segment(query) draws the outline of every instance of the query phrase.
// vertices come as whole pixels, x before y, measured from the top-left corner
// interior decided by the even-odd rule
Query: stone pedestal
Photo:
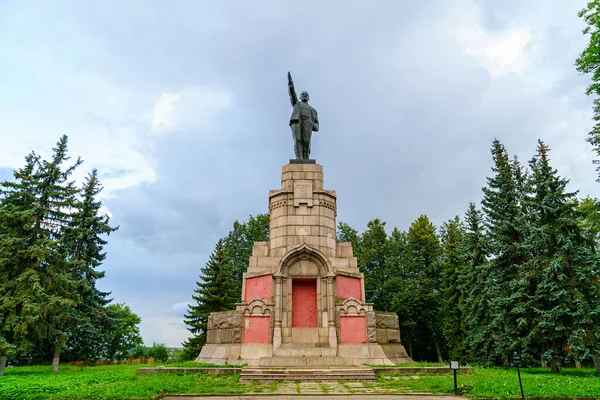
[[[270,242],[258,242],[254,244],[247,271],[243,276],[242,301],[231,314],[232,334],[216,333],[223,329],[223,317],[215,314],[209,318],[207,343],[197,360],[203,362],[260,365],[313,365],[389,364],[410,361],[399,341],[398,318],[394,315],[380,315],[374,312],[371,304],[365,302],[364,278],[359,269],[350,243],[337,243],[336,236],[337,197],[335,191],[323,189],[323,167],[317,163],[304,162],[285,165],[282,169],[281,189],[269,191]],[[319,359],[298,361],[298,357]]]

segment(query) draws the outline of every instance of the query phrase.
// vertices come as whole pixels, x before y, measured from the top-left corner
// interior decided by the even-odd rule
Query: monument
[[[318,130],[317,112],[307,104],[308,96],[301,95],[303,105],[299,109],[291,77],[288,72],[290,95],[294,109],[290,123],[294,134],[296,158],[282,168],[281,189],[269,191],[270,238],[268,242],[256,242],[243,277],[241,301],[233,311],[213,313],[208,318],[207,342],[196,361],[218,364],[247,364],[252,366],[277,367],[343,366],[369,364],[393,364],[411,361],[401,343],[398,318],[395,314],[375,312],[372,304],[366,302],[364,279],[353,253],[352,244],[336,241],[337,196],[335,191],[324,189],[323,167],[310,159],[310,132]]]

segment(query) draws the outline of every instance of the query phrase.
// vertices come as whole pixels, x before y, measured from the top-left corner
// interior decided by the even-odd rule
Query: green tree
[[[590,74],[592,82],[588,87],[586,91],[586,95],[595,95],[593,103],[593,114],[594,126],[588,135],[587,141],[591,144],[596,155],[600,157],[600,28],[600,1],[593,0],[588,2],[585,8],[578,13],[579,17],[583,19],[586,25],[583,31],[584,35],[589,35],[589,41],[587,46],[576,60],[575,67],[580,72]],[[597,159],[593,161],[597,165],[598,181],[600,181],[600,160]]]
[[[23,303],[27,300],[16,296],[18,279],[26,262],[31,265],[34,261],[29,253],[40,251],[40,243],[32,236],[31,231],[35,218],[33,210],[36,199],[36,190],[34,176],[40,159],[34,152],[26,156],[26,166],[14,172],[15,182],[4,181],[0,186],[0,193],[2,197],[0,201],[0,300],[0,364],[0,376],[4,373],[7,357],[15,354],[19,347],[28,347],[27,326],[31,321],[22,316]]]
[[[69,324],[69,339],[66,345],[70,357],[76,357],[77,360],[98,358],[102,353],[96,348],[102,341],[103,327],[110,323],[110,311],[116,308],[105,307],[109,304],[108,293],[100,291],[96,286],[96,281],[105,276],[104,272],[98,270],[106,256],[103,249],[107,242],[102,236],[109,235],[119,227],[111,227],[109,223],[109,216],[101,214],[102,203],[97,198],[102,188],[97,176],[97,172],[95,168],[88,176],[81,190],[81,200],[76,203],[75,211],[71,215],[70,223],[65,227],[62,241],[72,266],[71,271],[72,278],[78,282],[77,289],[80,300],[74,318]]]
[[[550,362],[553,373],[561,373],[563,359],[566,347],[573,351],[576,359],[580,359],[590,353],[586,343],[588,339],[588,332],[594,331],[599,324],[600,303],[599,288],[594,282],[597,277],[598,268],[596,255],[591,253],[578,224],[579,220],[573,201],[575,194],[567,192],[566,188],[568,181],[558,175],[556,170],[551,168],[548,156],[549,148],[539,140],[537,153],[529,163],[531,171],[529,179],[530,196],[524,199],[528,208],[528,220],[525,244],[532,257],[522,270],[520,282],[527,280],[531,291],[529,304],[533,307],[533,320],[526,342],[533,343],[544,351],[543,357]]]
[[[443,335],[448,349],[448,353],[451,359],[466,362],[467,358],[465,319],[463,313],[464,307],[463,290],[461,278],[467,265],[468,257],[465,240],[466,233],[460,218],[457,216],[443,224],[440,231],[441,249],[441,284],[442,292],[441,311]]]
[[[107,305],[106,310],[108,316],[107,323],[103,325],[103,332],[101,336],[102,340],[103,358],[113,360],[122,360],[126,358],[132,349],[142,345],[143,341],[139,331],[140,317],[133,312],[128,305],[121,303]]]
[[[386,260],[388,249],[388,241],[387,234],[385,230],[385,223],[378,219],[370,221],[367,225],[367,229],[362,235],[360,241],[360,250],[357,255],[359,267],[364,274],[365,291],[367,301],[374,303],[374,308],[383,311],[387,311],[390,305],[385,303],[385,291],[384,286],[389,277]]]
[[[466,333],[465,344],[468,350],[468,360],[485,365],[493,363],[494,345],[492,332],[490,332],[492,314],[491,313],[490,298],[488,291],[494,285],[489,281],[489,264],[486,257],[485,238],[483,230],[482,213],[476,208],[475,204],[471,202],[465,216],[465,247],[466,265],[462,272],[460,277],[463,299],[462,306]]]
[[[209,316],[211,312],[227,311],[234,308],[236,300],[236,290],[231,279],[232,274],[229,268],[225,246],[225,239],[220,239],[216,245],[215,249],[205,267],[201,269],[200,279],[192,297],[194,303],[189,306],[187,312],[184,316],[184,320],[189,330],[194,336],[183,343],[184,349],[194,346],[193,351],[199,351],[206,341],[207,324]]]
[[[71,174],[81,163],[80,158],[72,166],[63,166],[69,159],[67,152],[67,137],[63,135],[57,143],[50,161],[42,160],[33,153],[26,160],[26,167],[15,175],[15,182],[2,182],[4,226],[13,226],[4,232],[2,245],[13,255],[4,258],[3,263],[14,275],[9,294],[12,298],[6,308],[8,315],[7,319],[12,338],[24,347],[30,347],[38,338],[50,338],[54,348],[52,370],[57,372],[60,353],[68,338],[68,323],[75,318],[79,301],[78,282],[70,273],[73,264],[62,242],[64,228],[70,222],[70,211],[76,207],[78,189],[69,179]],[[15,224],[24,224],[22,228],[15,228]]]
[[[231,280],[235,289],[235,298],[240,300],[242,291],[242,281],[243,273],[247,270],[249,258],[252,254],[252,249],[254,242],[265,242],[269,240],[269,236],[270,222],[268,214],[259,214],[256,216],[250,216],[248,221],[242,223],[235,221],[232,229],[224,239],[224,249],[231,276]]]
[[[352,244],[353,252],[355,258],[359,254],[360,250],[360,236],[357,230],[356,230],[346,223],[339,221],[337,231],[337,242],[347,242]]]
[[[489,339],[494,343],[494,354],[488,355],[492,358],[500,356],[507,362],[510,351],[523,346],[523,338],[528,334],[531,309],[530,310],[526,283],[519,280],[519,269],[529,258],[524,246],[524,217],[522,199],[524,174],[517,160],[511,160],[504,146],[497,139],[493,141],[491,150],[494,162],[492,170],[496,175],[487,178],[488,184],[483,190],[482,204],[485,217],[486,242],[491,258],[487,269],[488,277],[485,292],[489,299],[491,320],[485,330],[492,335]]]
[[[436,228],[430,221],[426,215],[422,215],[410,225],[408,232],[408,261],[410,268],[416,276],[415,298],[419,299],[419,319],[417,325],[422,332],[417,336],[419,341],[418,345],[426,355],[429,347],[427,341],[433,344],[436,358],[439,362],[443,362],[442,345],[441,340],[443,336],[441,317],[441,283],[440,246],[438,237],[436,233]]]

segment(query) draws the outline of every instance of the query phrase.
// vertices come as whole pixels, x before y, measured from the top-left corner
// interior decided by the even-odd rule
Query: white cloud
[[[528,26],[512,26],[497,32],[489,32],[484,27],[480,13],[475,8],[470,12],[466,12],[458,22],[457,39],[464,52],[475,60],[480,66],[484,68],[495,78],[511,73],[523,74],[531,66],[532,60],[531,44],[533,39],[532,29]]]
[[[181,99],[181,96],[179,94],[175,94],[163,93],[159,100],[155,105],[152,119],[152,131],[158,132],[162,130],[167,129],[171,127],[172,117],[174,111]]]
[[[215,117],[222,111],[231,107],[233,102],[233,98],[232,94],[225,90],[206,87],[191,86],[187,86],[177,93],[163,93],[155,105],[152,117],[152,131],[156,133],[163,133],[176,130],[186,130],[191,129],[196,130],[213,128]]]

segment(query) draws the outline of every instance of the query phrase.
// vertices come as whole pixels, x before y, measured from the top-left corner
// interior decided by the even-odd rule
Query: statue
[[[317,112],[313,107],[308,104],[309,96],[308,92],[304,91],[300,93],[300,102],[298,100],[291,75],[288,71],[288,85],[290,100],[293,107],[293,111],[289,123],[291,128],[294,141],[294,147],[295,155],[297,160],[308,160],[310,155],[310,148],[312,132],[319,130],[319,125]]]

